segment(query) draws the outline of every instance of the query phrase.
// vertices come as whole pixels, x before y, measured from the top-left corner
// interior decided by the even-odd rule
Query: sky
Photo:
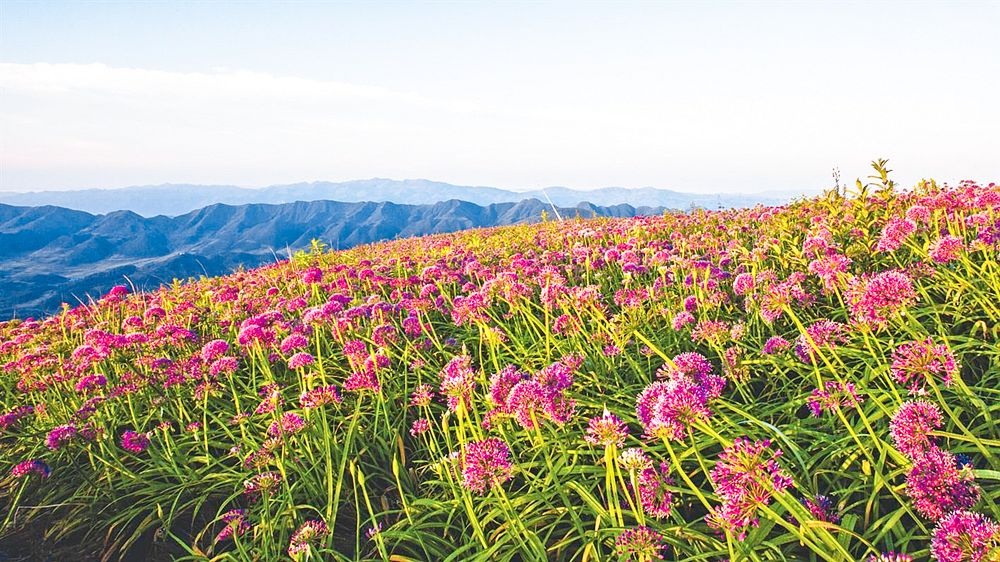
[[[1000,181],[1000,49],[995,34],[1000,22],[1000,2],[896,3],[738,2],[406,3],[378,2],[0,2],[0,191],[18,191],[180,183],[258,186],[304,181],[370,178],[423,178],[453,183],[523,189],[557,185],[580,188],[647,186],[693,192],[810,192],[832,185],[831,170],[838,168],[845,182],[868,175],[870,160],[888,157],[895,179],[906,186],[921,179]]]

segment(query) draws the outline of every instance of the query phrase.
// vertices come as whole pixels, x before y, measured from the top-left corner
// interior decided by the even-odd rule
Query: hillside
[[[176,217],[156,216],[148,219],[127,210],[98,215],[56,207],[13,207],[0,204],[0,281],[5,289],[0,295],[0,318],[23,317],[58,311],[62,303],[79,304],[121,282],[147,291],[178,278],[222,275],[242,266],[254,267],[288,257],[289,252],[309,247],[314,238],[333,248],[347,248],[363,243],[473,228],[539,221],[544,211],[553,214],[553,208],[535,199],[484,206],[453,200],[429,205],[401,205],[392,203],[316,201],[269,205],[259,204],[235,206],[216,204]],[[563,217],[630,216],[662,213],[664,209],[618,205],[604,207],[583,203],[576,207],[556,209]]]
[[[585,202],[600,206],[626,204],[638,207],[663,207],[675,209],[687,209],[693,206],[713,209],[751,207],[758,204],[778,204],[789,198],[772,194],[698,194],[651,188],[629,189],[612,187],[593,190],[579,190],[557,187],[519,192],[489,187],[463,186],[425,180],[394,180],[377,178],[342,182],[307,182],[252,189],[233,186],[172,184],[109,189],[94,189],[16,193],[0,193],[0,203],[21,206],[57,206],[100,214],[127,209],[143,216],[180,215],[208,206],[220,203],[231,205],[292,203],[297,201],[388,202],[413,205],[429,205],[454,199],[485,206],[501,203],[515,203],[527,199],[535,199],[563,207],[573,207]]]
[[[37,321],[0,323],[0,514],[0,550],[76,547],[76,557],[126,553],[134,559],[231,560],[555,561],[654,560],[952,562],[996,560],[1000,547],[1000,401],[1000,307],[1000,186],[923,184],[899,193],[876,164],[881,180],[848,195],[836,192],[781,207],[558,221],[482,229],[371,244],[333,252],[310,251],[261,268],[138,294],[117,287],[95,303]],[[179,218],[188,234],[257,220],[258,207],[214,208]],[[137,220],[128,234],[140,249],[159,243],[157,231]],[[305,205],[288,211],[305,223],[314,216]],[[264,224],[259,238],[276,242],[278,229]]]

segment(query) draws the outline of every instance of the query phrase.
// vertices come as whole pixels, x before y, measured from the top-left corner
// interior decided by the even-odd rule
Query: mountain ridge
[[[604,206],[582,203],[575,207],[555,208],[537,199],[481,205],[453,199],[426,205],[411,205],[388,202],[300,201],[282,204],[259,203],[239,205],[217,203],[174,217],[159,215],[148,218],[130,210],[96,214],[54,206],[24,207],[0,204],[0,283],[6,288],[0,295],[0,318],[55,312],[62,302],[85,302],[88,294],[96,296],[127,279],[139,288],[154,289],[175,279],[226,274],[241,266],[253,267],[277,260],[288,251],[308,247],[315,238],[337,249],[390,239],[539,221],[543,211],[563,218],[607,216],[620,217],[664,213],[663,207]]]
[[[608,187],[591,190],[579,190],[557,186],[524,191],[516,191],[484,186],[464,186],[422,179],[395,180],[383,178],[338,182],[320,181],[273,185],[261,188],[250,188],[227,185],[166,184],[104,189],[89,189],[65,191],[0,192],[0,203],[21,206],[51,205],[99,214],[120,210],[130,210],[144,217],[153,217],[159,215],[178,216],[217,203],[236,205],[259,203],[268,204],[282,204],[300,201],[391,202],[402,204],[430,204],[455,199],[482,205],[519,201],[532,198],[559,206],[572,207],[586,201],[603,207],[625,202],[630,205],[684,209],[694,206],[709,208],[751,207],[757,204],[780,204],[790,198],[769,194],[696,194],[649,187],[634,188]]]

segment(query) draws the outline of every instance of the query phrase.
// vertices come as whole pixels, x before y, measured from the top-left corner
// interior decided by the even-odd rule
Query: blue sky
[[[887,156],[904,184],[923,178],[1000,180],[1000,103],[1000,49],[994,39],[1000,16],[999,2],[961,3],[333,3],[177,2],[59,3],[3,1],[0,10],[0,190],[66,189],[174,182],[258,186],[299,181],[421,177],[455,183],[517,188],[562,185],[579,188],[652,186],[687,191],[807,191],[830,185],[830,169],[838,166],[846,180],[864,174],[869,160]]]

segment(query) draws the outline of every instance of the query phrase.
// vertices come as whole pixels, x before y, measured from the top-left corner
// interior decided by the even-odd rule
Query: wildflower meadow
[[[8,320],[0,325],[0,536],[14,539],[32,529],[52,544],[94,545],[112,561],[144,545],[175,560],[608,561],[1000,561],[1000,344],[1000,185],[966,182],[950,187],[929,181],[901,190],[880,160],[870,181],[778,207],[670,213],[656,217],[613,219],[545,218],[541,223],[392,241],[332,253],[320,244],[273,265],[144,292],[118,286],[99,299],[42,319]]]

